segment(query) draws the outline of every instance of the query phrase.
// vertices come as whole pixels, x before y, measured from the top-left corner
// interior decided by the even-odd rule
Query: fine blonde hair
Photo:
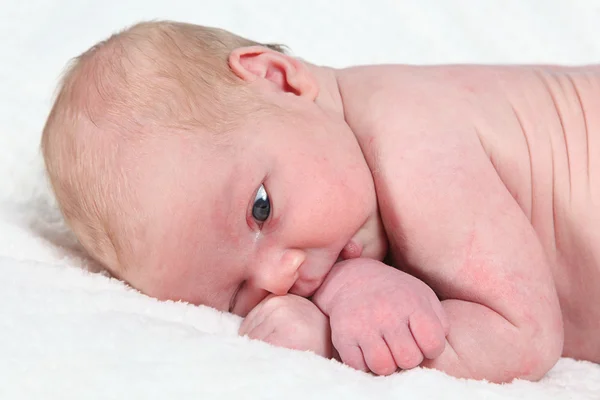
[[[220,29],[168,21],[154,21],[137,24],[97,44],[73,60],[64,74],[42,135],[41,145],[48,176],[62,213],[83,246],[90,255],[114,273],[125,267],[126,261],[120,259],[124,253],[132,252],[129,236],[135,235],[135,199],[128,187],[128,172],[121,161],[124,146],[133,146],[159,131],[183,134],[200,130],[217,134],[231,129],[256,106],[256,100],[243,82],[229,68],[228,57],[235,48],[260,44]],[[264,46],[283,53],[282,46],[269,44]]]

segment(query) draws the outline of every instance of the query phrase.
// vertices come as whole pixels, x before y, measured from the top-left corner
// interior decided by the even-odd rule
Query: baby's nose
[[[305,254],[302,250],[291,249],[284,252],[278,263],[276,263],[263,271],[261,278],[262,288],[276,295],[285,295],[295,283],[299,276],[299,270],[305,259]]]
[[[305,259],[305,254],[303,251],[292,249],[293,250],[288,250],[282,255],[280,267],[282,270],[280,291],[283,293],[273,293],[276,294],[287,294],[297,281],[299,276],[299,270]]]

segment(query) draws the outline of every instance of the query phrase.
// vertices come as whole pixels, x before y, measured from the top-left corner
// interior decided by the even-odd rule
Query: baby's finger
[[[369,370],[365,361],[361,348],[357,345],[344,345],[337,348],[339,356],[343,363],[353,368],[361,371],[368,372]]]
[[[383,338],[391,352],[397,366],[403,369],[411,369],[420,365],[423,360],[423,355],[420,349],[417,345],[407,325],[401,324],[395,330],[388,332],[384,332]]]
[[[264,322],[258,324],[254,326],[252,330],[248,331],[245,335],[249,337],[250,339],[254,339],[264,341],[270,343],[267,339],[272,336],[275,331],[275,326],[267,321],[262,321]]]
[[[436,298],[435,300],[430,300],[430,304],[434,312],[438,318],[442,327],[445,336],[449,335],[450,325],[449,320],[447,315],[440,301]]]
[[[309,350],[302,348],[301,343],[294,341],[294,338],[290,338],[289,335],[283,336],[276,329],[272,329],[271,332],[266,335],[262,340],[273,345],[278,347],[282,347],[290,349],[303,350]]]
[[[261,323],[263,319],[262,318],[258,319],[256,314],[255,316],[250,317],[249,315],[245,318],[244,318],[238,330],[238,334],[241,336],[245,336],[246,335],[254,329],[257,325]]]
[[[398,367],[383,337],[377,337],[364,344],[361,343],[361,347],[364,359],[370,371],[378,375],[390,375],[397,371]]]
[[[270,307],[263,307],[264,303],[261,303],[254,308],[253,308],[243,320],[238,331],[238,334],[243,336],[254,330],[258,325],[263,323],[271,314],[275,310]]]
[[[429,313],[423,311],[414,313],[409,318],[409,327],[416,343],[425,357],[429,359],[433,359],[441,355],[445,347],[446,341],[444,331],[437,315],[430,311]]]

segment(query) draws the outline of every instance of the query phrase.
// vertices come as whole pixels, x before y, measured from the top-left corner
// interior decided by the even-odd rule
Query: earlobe
[[[236,49],[230,53],[228,62],[231,69],[239,78],[249,83],[251,83],[263,80],[268,83],[270,88],[274,90],[292,93],[298,96],[307,98],[311,101],[315,100],[319,92],[319,87],[316,79],[304,63],[294,58],[262,46],[250,46]]]

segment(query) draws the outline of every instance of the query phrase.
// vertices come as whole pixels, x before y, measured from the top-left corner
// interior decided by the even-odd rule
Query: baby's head
[[[173,22],[141,23],[98,44],[76,59],[66,74],[43,132],[42,146],[48,174],[63,215],[87,252],[110,272],[141,291],[154,297],[203,304],[244,315],[269,293],[311,296],[338,258],[362,256],[381,258],[385,250],[372,178],[357,141],[347,124],[328,83],[335,84],[334,71],[316,67],[283,53],[279,47],[258,44],[221,30]]]

